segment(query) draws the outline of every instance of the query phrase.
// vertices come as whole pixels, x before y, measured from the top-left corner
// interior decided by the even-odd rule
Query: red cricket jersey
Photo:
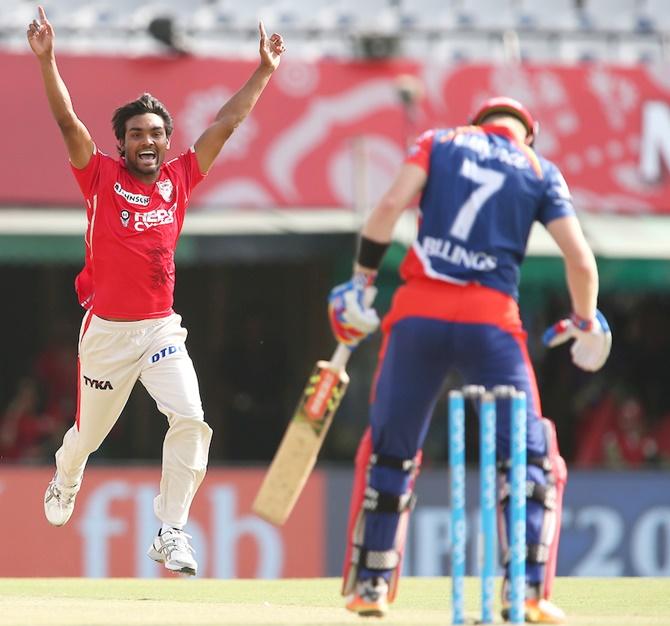
[[[199,168],[193,148],[161,166],[158,180],[152,185],[143,184],[128,172],[124,159],[116,160],[96,149],[87,166],[81,170],[71,167],[86,201],[88,224],[85,237],[86,247],[85,266],[74,282],[80,304],[98,316],[125,319],[143,319],[164,317],[172,313],[175,274],[174,255],[186,209],[192,190],[204,177]]]

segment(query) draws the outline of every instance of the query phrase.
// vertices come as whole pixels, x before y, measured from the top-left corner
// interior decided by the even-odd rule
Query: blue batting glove
[[[328,312],[331,328],[336,340],[352,349],[378,328],[380,321],[376,311],[370,306],[376,295],[377,289],[372,285],[374,274],[355,273],[351,280],[333,288],[328,297]]]

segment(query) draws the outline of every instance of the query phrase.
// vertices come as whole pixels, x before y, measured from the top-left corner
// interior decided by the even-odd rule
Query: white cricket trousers
[[[119,417],[138,378],[155,401],[159,410],[167,416],[169,427],[164,439],[160,493],[154,500],[154,512],[163,523],[179,528],[185,526],[193,498],[205,475],[212,432],[204,419],[196,373],[185,346],[187,331],[181,325],[181,316],[174,314],[164,318],[124,322],[106,321],[88,312],[84,315],[79,338],[79,391],[76,424],[65,433],[62,446],[55,454],[59,484],[80,485],[88,456],[99,447]]]

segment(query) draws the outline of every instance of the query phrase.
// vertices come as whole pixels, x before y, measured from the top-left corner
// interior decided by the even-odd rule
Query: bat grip
[[[337,347],[330,360],[330,364],[331,368],[335,371],[340,371],[344,370],[349,359],[351,355],[351,350],[345,345],[340,343]]]

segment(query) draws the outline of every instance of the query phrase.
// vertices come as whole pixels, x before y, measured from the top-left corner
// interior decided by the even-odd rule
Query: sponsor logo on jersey
[[[165,202],[170,202],[172,199],[173,189],[173,185],[170,179],[165,179],[163,180],[157,181],[156,185],[159,192],[161,196]]]
[[[177,345],[168,345],[152,355],[149,359],[149,363],[155,363],[163,359],[178,353],[186,353],[186,348],[182,343]]]
[[[94,379],[85,375],[83,376],[85,385],[94,389],[99,390],[113,390],[113,386],[109,380],[100,380]]]
[[[130,213],[127,209],[123,209],[120,214],[120,216],[121,222],[124,227],[127,227],[130,219]]]
[[[118,180],[114,185],[114,191],[119,195],[123,197],[129,203],[138,205],[143,206],[148,206],[150,201],[150,197],[145,195],[137,194],[130,192],[122,188]]]
[[[175,219],[174,216],[177,206],[176,201],[172,206],[166,209],[161,208],[152,210],[147,212],[136,212],[134,215],[134,229],[141,232],[157,226],[174,223]]]
[[[474,251],[440,238],[429,237],[425,237],[422,243],[422,247],[425,254],[429,257],[434,257],[442,259],[452,264],[479,271],[490,271],[496,269],[497,265],[497,258],[481,251]]]

